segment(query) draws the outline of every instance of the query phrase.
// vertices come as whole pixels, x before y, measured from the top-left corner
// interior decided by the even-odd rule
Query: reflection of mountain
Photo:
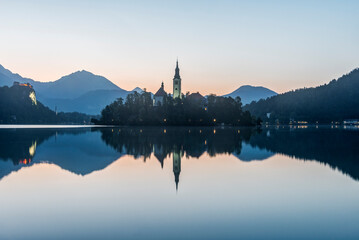
[[[146,161],[152,154],[157,158],[161,166],[172,156],[175,179],[178,183],[181,169],[181,158],[186,157],[197,158],[206,152],[210,157],[219,154],[232,154],[242,161],[263,160],[269,158],[275,153],[280,153],[298,158],[318,161],[339,169],[346,174],[357,180],[359,179],[359,149],[357,145],[359,141],[359,131],[349,131],[341,129],[274,129],[259,131],[252,129],[222,128],[185,128],[171,127],[167,128],[155,127],[124,127],[122,128],[100,128],[60,129],[0,129],[0,179],[5,176],[26,166],[43,162],[51,163],[79,175],[85,175],[105,168],[123,155],[130,155],[136,158],[142,158]]]
[[[46,162],[56,164],[62,168],[77,174],[84,175],[104,168],[122,156],[122,155],[109,147],[102,141],[98,132],[92,133],[89,128],[81,128],[79,129],[15,129],[17,130],[2,129],[0,133],[0,168],[0,179],[13,171],[16,171],[23,167],[31,165],[35,163]]]
[[[259,134],[254,135],[251,137],[249,142],[251,146],[256,147],[263,148],[271,152],[280,153],[297,158],[308,160],[313,160],[330,165],[333,169],[338,169],[344,173],[350,175],[354,180],[359,180],[359,149],[358,145],[359,141],[359,131],[353,131],[342,129],[336,129],[322,128],[318,129],[314,128],[300,129],[274,129],[266,130]]]
[[[261,149],[257,147],[254,147],[246,143],[242,143],[242,147],[241,152],[238,156],[238,154],[232,154],[241,160],[242,161],[246,161],[246,162],[258,160],[264,160],[274,155],[274,153],[265,149]]]
[[[123,155],[106,146],[100,139],[100,132],[83,131],[82,134],[74,135],[68,134],[53,136],[41,146],[39,146],[35,157],[34,158],[34,162],[44,161],[54,163],[62,168],[80,175],[85,175],[95,171],[103,169]]]

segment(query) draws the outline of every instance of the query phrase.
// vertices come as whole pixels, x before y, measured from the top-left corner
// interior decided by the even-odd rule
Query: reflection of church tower
[[[175,176],[176,190],[178,190],[179,177],[181,170],[181,152],[178,150],[174,150],[173,155],[173,172]]]
[[[175,75],[173,81],[173,96],[174,100],[176,98],[182,98],[181,87],[181,80],[179,72],[178,61],[178,59],[176,63]]]

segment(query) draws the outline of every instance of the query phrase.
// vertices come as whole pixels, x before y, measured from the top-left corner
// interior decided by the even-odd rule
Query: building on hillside
[[[32,88],[32,85],[29,83],[22,83],[15,81],[14,80],[13,86],[22,86]]]
[[[31,100],[33,105],[37,105],[37,101],[35,92],[31,84],[29,83],[22,83],[15,81],[14,82],[12,87],[18,88],[19,87],[23,87],[19,89],[22,89],[23,94],[29,94],[28,96]]]
[[[167,95],[167,94],[164,89],[164,83],[162,82],[160,89],[157,91],[153,98],[153,106],[159,106],[163,105],[164,99]]]

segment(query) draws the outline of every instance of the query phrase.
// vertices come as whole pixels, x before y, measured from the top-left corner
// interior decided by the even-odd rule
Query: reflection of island
[[[136,158],[143,156],[144,161],[153,154],[157,158],[162,168],[166,158],[172,155],[173,165],[173,171],[177,190],[179,182],[179,177],[181,170],[181,158],[184,156],[188,158],[198,158],[206,152],[213,157],[219,154],[231,154],[233,153],[240,154],[243,139],[249,139],[253,129],[245,129],[241,131],[234,128],[188,128],[170,127],[166,128],[156,127],[147,127],[145,128],[136,127],[124,128],[114,129],[104,128],[94,129],[94,131],[101,131],[104,142],[121,153],[134,156]]]
[[[94,171],[102,170],[125,154],[145,160],[153,155],[159,162],[162,168],[167,160],[172,158],[174,179],[177,189],[181,170],[181,158],[198,158],[206,153],[211,157],[221,154],[232,154],[242,161],[264,160],[272,156],[276,153],[280,153],[302,159],[314,160],[325,163],[340,170],[355,179],[359,180],[359,163],[357,159],[359,152],[357,145],[359,141],[359,131],[349,131],[337,129],[324,129],[320,130],[312,129],[273,129],[267,130],[228,128],[183,128],[175,127],[171,128],[151,127],[142,128],[138,127],[124,128],[96,128],[66,129],[19,129],[15,130],[7,129],[0,130],[0,179],[12,172],[37,163],[45,162],[55,164],[64,169],[79,175],[86,175]]]

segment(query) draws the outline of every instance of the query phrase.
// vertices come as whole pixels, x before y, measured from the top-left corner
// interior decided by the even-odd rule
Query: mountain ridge
[[[260,99],[264,99],[277,95],[277,93],[272,90],[269,89],[262,86],[261,86],[242,85],[242,86],[230,93],[222,96],[226,97],[230,97],[235,98],[238,96],[241,98],[243,106],[244,105],[248,104],[254,101],[259,101]]]
[[[37,99],[47,106],[54,110],[66,112],[80,112],[95,115],[100,114],[101,110],[118,98],[126,99],[127,95],[134,92],[142,93],[144,90],[138,86],[132,90],[126,90],[121,88],[106,78],[102,76],[94,74],[86,70],[79,70],[64,76],[54,81],[46,82],[41,82],[28,78],[23,77],[17,73],[13,73],[0,64],[0,86],[12,86],[13,82],[17,81],[21,83],[30,83],[33,87],[37,95]],[[229,96],[234,98],[240,95],[243,105],[277,94],[273,91],[264,87],[256,87],[248,85],[244,85],[232,92],[223,96],[227,97]]]

